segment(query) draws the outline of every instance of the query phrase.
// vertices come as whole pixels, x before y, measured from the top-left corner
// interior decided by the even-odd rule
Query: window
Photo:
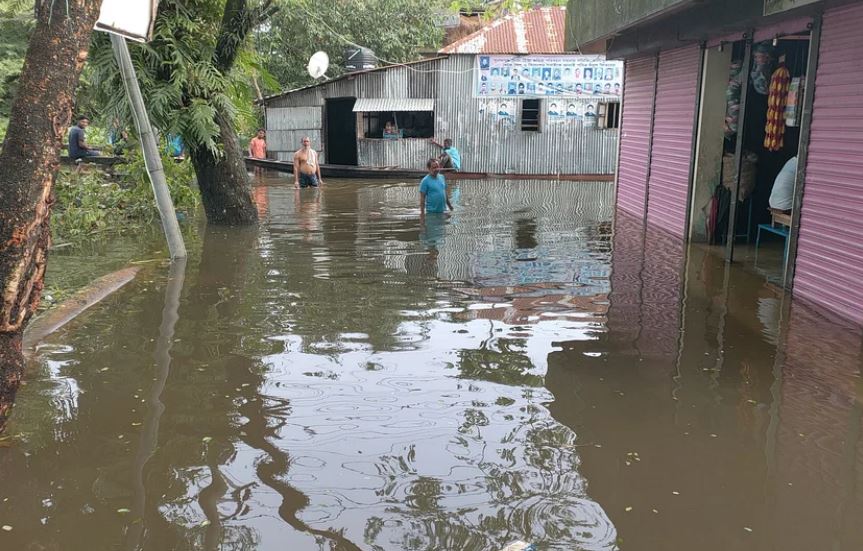
[[[618,102],[611,102],[607,103],[599,103],[597,114],[599,128],[612,129],[616,129],[620,127],[620,111],[621,104]]]
[[[388,124],[396,130],[398,135],[403,138],[432,138],[434,134],[434,113],[423,111],[406,111],[402,112],[363,112],[360,129],[360,137],[365,138],[380,139],[384,137],[384,132]]]
[[[541,125],[541,100],[537,99],[526,99],[521,101],[521,130],[528,132],[539,132]]]

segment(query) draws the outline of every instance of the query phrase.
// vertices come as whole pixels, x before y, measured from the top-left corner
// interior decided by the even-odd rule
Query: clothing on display
[[[775,70],[771,78],[769,90],[767,118],[765,130],[764,148],[771,152],[780,151],[784,145],[785,121],[785,109],[790,83],[790,73],[783,63]]]
[[[730,65],[728,86],[726,92],[726,100],[727,104],[725,120],[725,137],[730,138],[737,134],[739,125],[740,106],[742,83],[741,79],[742,69],[742,62],[737,61]]]
[[[770,82],[770,76],[774,60],[774,51],[769,42],[762,42],[753,48],[753,66],[750,74],[753,88],[756,92],[762,95],[768,94]]]

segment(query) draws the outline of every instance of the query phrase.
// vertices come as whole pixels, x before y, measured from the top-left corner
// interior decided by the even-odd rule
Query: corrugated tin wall
[[[440,140],[450,136],[462,153],[463,170],[477,172],[535,174],[613,174],[618,135],[617,129],[591,129],[578,122],[567,122],[544,125],[543,132],[523,132],[514,124],[497,121],[495,114],[498,101],[473,98],[474,57],[457,55],[424,63],[361,74],[269,100],[267,104],[268,112],[275,108],[324,106],[325,98],[350,97],[386,98],[392,97],[432,98],[436,100],[436,137]],[[359,147],[359,161],[366,166],[396,165],[409,168],[423,168],[428,157],[440,151],[426,142],[420,144],[401,139],[395,147],[390,141],[363,141]],[[271,146],[272,153],[281,158],[279,151]],[[273,130],[280,130],[277,126],[267,126]],[[293,152],[295,148],[290,148],[283,153]],[[596,103],[589,99],[581,103]]]
[[[439,76],[439,92],[436,126],[437,136],[450,136],[462,152],[463,164],[466,171],[532,174],[613,174],[618,136],[618,130],[587,129],[582,123],[570,122],[545,125],[542,132],[522,132],[517,125],[496,121],[495,112],[500,100],[484,100],[473,97],[474,56],[452,56],[441,65],[444,70]],[[586,103],[591,100],[580,100]]]
[[[863,25],[863,6],[859,5],[830,10],[824,16],[815,90],[809,149],[802,208],[793,294],[831,309],[859,322],[863,322],[863,205],[863,87],[863,34],[859,31]]]
[[[643,217],[646,203],[646,193],[650,159],[651,135],[656,79],[656,57],[626,60],[620,151],[617,179],[617,207],[639,217]]]
[[[662,52],[659,57],[650,174],[648,184],[648,223],[669,232],[676,237],[684,238],[688,207],[687,203],[695,121],[699,76],[701,68],[701,51],[699,46],[694,45]]]
[[[293,153],[300,147],[302,139],[308,136],[316,146],[322,143],[322,107],[287,107],[283,108],[268,108],[266,118],[267,140],[268,151],[279,160],[291,160]],[[326,162],[323,154],[320,155],[320,162]]]

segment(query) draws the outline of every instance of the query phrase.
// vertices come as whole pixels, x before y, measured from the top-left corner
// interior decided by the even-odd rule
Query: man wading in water
[[[295,188],[317,187],[323,184],[320,173],[320,169],[317,152],[311,148],[311,141],[309,137],[305,137],[302,141],[302,148],[295,152],[293,159],[294,165],[294,184]]]

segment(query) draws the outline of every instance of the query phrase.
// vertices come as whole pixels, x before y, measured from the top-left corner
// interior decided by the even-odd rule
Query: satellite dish
[[[312,55],[307,66],[307,70],[311,77],[317,79],[323,77],[329,66],[329,58],[326,52],[319,51]]]

